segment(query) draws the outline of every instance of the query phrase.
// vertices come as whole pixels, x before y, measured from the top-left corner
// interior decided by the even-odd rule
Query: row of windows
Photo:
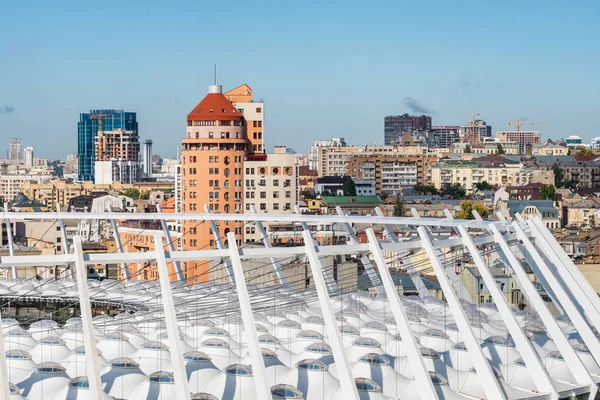
[[[253,127],[255,128],[259,127],[258,128],[262,127],[262,121],[253,121]]]
[[[247,167],[246,170],[246,174],[249,175],[255,175],[255,171],[258,170],[259,175],[265,175],[268,171],[268,167],[262,167],[256,168],[258,169]],[[283,167],[283,174],[287,175],[292,175],[293,170],[292,167]],[[281,171],[282,167],[272,167],[270,172],[274,175],[278,175]]]
[[[246,192],[246,198],[255,198],[255,192]],[[267,198],[267,192],[260,192],[259,196],[263,199]],[[280,192],[272,192],[273,199],[274,198],[280,198]],[[291,198],[291,191],[286,191],[285,194],[285,198]]]
[[[252,187],[256,186],[255,184],[255,180],[253,179],[247,179],[246,182],[246,187]],[[288,179],[284,180],[283,185],[284,187],[288,187],[291,186],[291,180]],[[258,181],[258,186],[266,186],[266,179],[262,179]],[[272,186],[278,187],[279,185],[279,180],[275,178],[272,182]]]
[[[264,211],[268,210],[267,209],[267,204],[265,203],[259,203],[259,210]],[[291,210],[291,203],[287,203],[283,204],[283,210],[287,211]],[[272,206],[273,206],[273,210],[280,210],[280,204],[278,203],[273,203]],[[246,203],[246,210],[249,211],[251,210],[251,204],[255,204],[253,203]]]

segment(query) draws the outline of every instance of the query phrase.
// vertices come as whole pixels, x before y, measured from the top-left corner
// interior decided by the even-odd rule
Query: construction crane
[[[516,131],[520,131],[521,127],[521,125],[526,124],[530,125],[541,124],[546,124],[553,123],[550,121],[524,122],[523,123],[519,117],[517,120],[518,121],[509,122],[508,121],[507,126],[516,126]]]
[[[467,129],[465,131],[466,135],[464,136],[463,141],[464,142],[471,144],[478,144],[480,140],[479,141],[479,136],[475,134],[475,125],[476,117],[480,115],[478,112],[474,111],[470,112],[472,113],[468,113],[458,114],[458,116],[471,116],[471,130]]]

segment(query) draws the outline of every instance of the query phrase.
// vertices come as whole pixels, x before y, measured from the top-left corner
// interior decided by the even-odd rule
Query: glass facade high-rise
[[[88,113],[81,113],[78,125],[78,147],[79,169],[78,179],[84,181],[92,181],[94,178],[94,162],[96,161],[95,148],[95,139],[98,134],[100,118],[102,121],[102,131],[111,131],[117,129],[124,129],[128,131],[138,131],[138,125],[135,112],[126,112],[122,110],[107,109],[105,110],[92,110]]]

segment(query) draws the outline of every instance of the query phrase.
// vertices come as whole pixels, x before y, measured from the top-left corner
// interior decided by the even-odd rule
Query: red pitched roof
[[[187,116],[187,121],[212,120],[243,120],[243,116],[227,99],[223,94],[217,93],[209,93]]]

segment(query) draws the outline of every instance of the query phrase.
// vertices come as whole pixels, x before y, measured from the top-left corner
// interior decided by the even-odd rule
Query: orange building
[[[243,212],[243,163],[246,155],[253,152],[253,143],[249,141],[247,134],[247,122],[242,113],[223,95],[221,85],[211,85],[207,95],[187,116],[186,136],[182,141],[182,211],[186,213],[204,213],[204,205],[208,205],[210,212],[231,214]],[[183,224],[182,239],[182,246],[184,250],[204,249],[216,246],[208,222],[187,221]],[[190,283],[208,281],[207,261],[185,262],[184,273]],[[243,240],[242,223],[234,220],[221,222],[217,227],[217,234],[226,242],[225,236],[230,232],[235,232],[237,244],[241,244]],[[233,100],[248,100],[247,95],[235,94],[230,95]],[[240,104],[255,104],[250,102],[236,102]],[[233,90],[237,92],[246,84]]]
[[[244,84],[224,93],[225,97],[233,104],[244,117],[246,121],[247,136],[250,143],[249,150],[253,153],[265,153],[263,134],[264,112],[264,102],[253,100],[252,89],[246,84]]]

